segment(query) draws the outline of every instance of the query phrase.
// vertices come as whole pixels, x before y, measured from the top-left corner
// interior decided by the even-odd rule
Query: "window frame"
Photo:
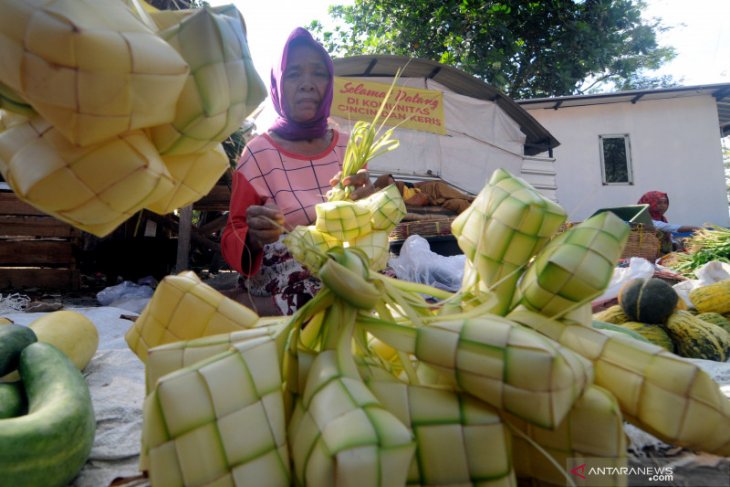
[[[631,152],[631,143],[630,136],[627,132],[622,134],[602,134],[598,136],[599,140],[599,151],[601,166],[601,171],[602,183],[604,186],[619,185],[634,185],[633,166]],[[606,165],[604,145],[604,139],[623,139],[624,141],[626,170],[627,172],[627,181],[621,181],[611,182],[607,181],[606,170]]]

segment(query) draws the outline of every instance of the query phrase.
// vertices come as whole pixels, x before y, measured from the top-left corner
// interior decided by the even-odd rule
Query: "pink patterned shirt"
[[[313,223],[316,217],[315,205],[325,200],[325,194],[330,188],[329,180],[341,169],[348,137],[335,130],[329,147],[319,155],[305,156],[293,154],[286,151],[265,133],[256,137],[245,146],[237,168],[233,175],[229,217],[221,238],[221,251],[229,265],[243,275],[250,276],[258,272],[262,264],[263,252],[251,253],[245,246],[248,225],[246,219],[247,208],[252,205],[263,205],[271,197],[285,215],[287,225],[290,229],[297,225],[307,225]]]
[[[290,229],[297,225],[305,225],[312,224],[316,218],[315,205],[324,201],[326,192],[331,188],[329,181],[341,168],[347,143],[346,135],[334,130],[332,140],[328,148],[321,153],[311,156],[304,156],[287,152],[266,133],[259,135],[249,142],[243,152],[237,169],[251,184],[259,195],[266,199],[272,198],[285,216],[287,225]]]

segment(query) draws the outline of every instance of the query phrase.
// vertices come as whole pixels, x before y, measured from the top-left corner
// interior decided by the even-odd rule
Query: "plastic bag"
[[[715,260],[707,263],[695,270],[694,273],[697,279],[690,279],[677,283],[673,287],[677,293],[689,308],[694,308],[694,305],[689,298],[689,292],[693,289],[724,280],[730,279],[730,264]]]
[[[3,296],[0,292],[0,314],[26,310],[31,300],[29,296],[16,293]]]
[[[117,285],[108,287],[97,293],[96,298],[99,303],[103,306],[107,306],[118,307],[139,314],[154,293],[154,289],[147,285],[142,285],[136,284],[130,281],[125,281]]]
[[[699,285],[705,286],[717,282],[730,279],[730,264],[715,260],[703,265],[694,272],[697,278]]]
[[[672,287],[680,298],[684,301],[688,308],[693,308],[694,306],[689,298],[689,292],[693,289],[698,286],[698,281],[694,280],[685,280],[673,285]]]
[[[411,235],[404,242],[400,250],[399,256],[391,258],[389,262],[390,267],[394,270],[398,279],[429,285],[436,288],[454,292],[460,288],[464,272],[465,258],[464,254],[449,256],[444,256],[431,251],[430,245],[426,239],[418,235]]]
[[[638,257],[630,257],[628,267],[615,267],[610,283],[602,295],[593,302],[600,302],[609,300],[618,297],[619,291],[622,285],[631,280],[639,278],[648,279],[654,275],[655,269],[654,264],[646,259]]]

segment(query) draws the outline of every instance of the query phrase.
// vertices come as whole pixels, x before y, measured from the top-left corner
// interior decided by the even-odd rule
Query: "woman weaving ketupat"
[[[326,199],[325,193],[338,183],[348,140],[348,136],[327,125],[333,94],[334,70],[332,60],[324,48],[304,28],[297,28],[290,35],[285,44],[280,62],[274,65],[271,72],[271,99],[278,117],[268,131],[252,139],[245,147],[234,175],[228,222],[223,233],[221,243],[222,254],[230,266],[242,275],[241,288],[234,297],[263,315],[291,314],[309,300],[320,288],[321,283],[293,258],[282,241],[283,233],[299,225],[308,225],[315,220],[315,206]],[[343,180],[343,184],[356,187],[352,200],[375,192],[365,171]]]

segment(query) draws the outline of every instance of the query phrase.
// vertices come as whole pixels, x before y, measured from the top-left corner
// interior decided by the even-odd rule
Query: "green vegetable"
[[[629,320],[639,322],[653,324],[663,324],[673,312],[678,302],[679,297],[673,287],[665,281],[657,278],[633,279],[625,283],[619,291],[618,301]]]
[[[674,352],[674,344],[665,330],[658,324],[652,324],[633,321],[629,321],[619,325],[641,335],[650,342],[661,347],[670,352]]]
[[[605,322],[598,320],[592,320],[592,328],[600,330],[609,332],[609,334],[615,333],[622,334],[626,336],[642,342],[650,343],[650,341],[646,338],[637,332],[629,328],[621,326],[620,324],[616,324]]]
[[[37,340],[35,332],[28,327],[14,324],[5,324],[0,327],[0,376],[3,376],[17,369],[19,357],[21,352],[24,348]]]
[[[21,382],[15,382],[13,383],[0,383],[0,420],[3,419],[19,416],[26,413],[27,407],[24,391]]]
[[[665,265],[669,268],[678,273],[692,279],[696,278],[694,272],[707,263],[716,260],[721,262],[730,263],[730,229],[719,227],[714,227],[710,228],[702,228],[685,240],[686,253],[678,253],[672,254],[673,259],[667,261]]]
[[[88,386],[84,378],[76,367],[60,350],[49,344],[38,342],[26,346],[20,354],[19,370],[28,398],[28,414],[22,416],[0,420],[0,477],[2,485],[17,487],[65,487],[79,472],[88,458],[94,440],[96,423]]]
[[[601,311],[597,312],[593,314],[593,319],[599,322],[602,322],[614,324],[620,324],[630,320],[626,314],[620,304],[616,304]]]
[[[665,329],[675,345],[676,354],[683,357],[701,359],[722,362],[726,362],[726,346],[718,340],[712,329],[707,328],[702,324],[711,325],[697,318],[690,313],[681,310],[672,314],[668,320]]]
[[[728,318],[719,313],[715,312],[704,312],[696,315],[699,319],[719,326],[729,333],[730,333],[730,322]]]

